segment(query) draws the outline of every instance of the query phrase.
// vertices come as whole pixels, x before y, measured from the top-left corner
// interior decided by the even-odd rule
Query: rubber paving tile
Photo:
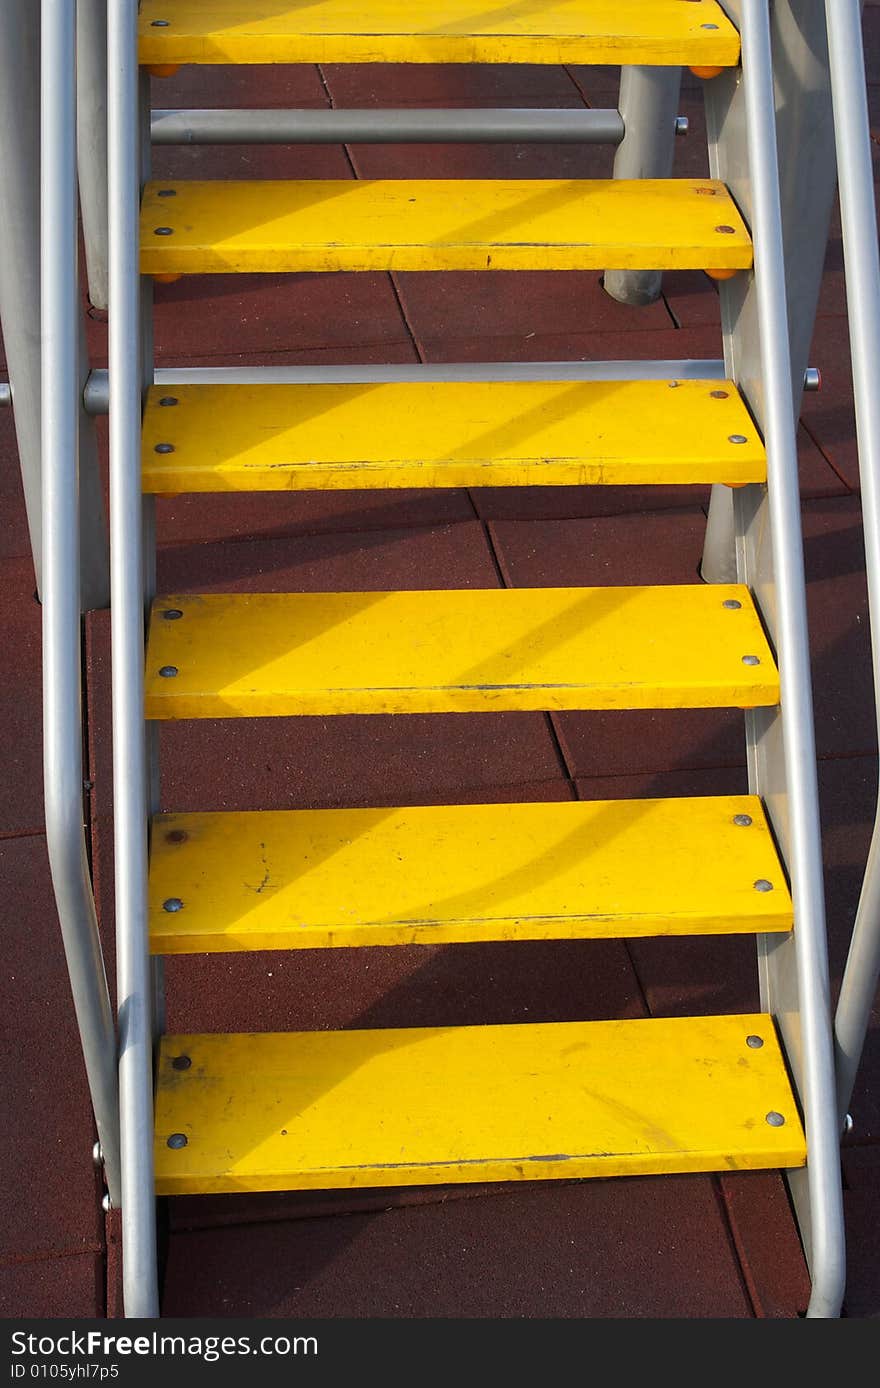
[[[555,65],[431,64],[322,64],[320,70],[334,107],[394,107],[398,105],[437,106],[472,104],[476,106],[517,106],[522,102],[544,101],[549,105],[568,102],[578,95],[577,89],[564,68]]]
[[[606,179],[612,177],[613,151],[606,147],[586,144],[565,143],[555,144],[541,142],[516,144],[471,143],[465,144],[435,144],[431,146],[430,177],[440,179],[495,178],[520,179]],[[359,178],[425,178],[425,146],[420,144],[378,145],[352,145],[350,149],[352,163]]]
[[[880,1147],[875,1145],[845,1147],[843,1163],[844,1175],[844,1206],[847,1236],[847,1261],[848,1279],[845,1300],[845,1315],[855,1318],[880,1318],[880,1267],[876,1252],[876,1233],[880,1219]]]
[[[170,77],[154,79],[151,84],[152,108],[227,108],[244,107],[275,108],[323,106],[327,104],[327,93],[318,68],[313,64],[207,65],[186,64]]]
[[[408,322],[417,343],[440,340],[480,340],[489,359],[496,338],[521,337],[527,342],[536,333],[546,334],[549,329],[561,335],[588,334],[593,341],[600,333],[671,328],[669,317],[662,301],[640,310],[618,303],[603,291],[599,273],[588,271],[525,271],[516,274],[516,293],[505,273],[451,272],[438,275],[407,272],[395,276]],[[668,354],[659,343],[647,355],[658,357]]]
[[[63,1257],[53,1257],[10,1265],[0,1265],[0,1317],[7,1319],[39,1318],[92,1319],[103,1316],[105,1307],[104,1260],[101,1254],[90,1253]]]
[[[752,1313],[712,1180],[696,1176],[573,1184],[529,1183],[496,1196],[366,1214],[175,1235],[171,1242],[163,1305],[165,1316],[193,1314],[397,1318],[418,1316],[614,1318],[749,1317]]]
[[[229,357],[231,347],[238,354],[259,354],[264,360],[279,352],[308,351],[325,353],[335,348],[409,346],[410,341],[388,276],[383,273],[330,273],[326,274],[186,276],[174,283],[156,285],[154,320],[157,365],[175,365],[187,360],[209,363],[216,356]]]
[[[160,146],[153,151],[152,176],[153,180],[218,179],[348,179],[351,175],[351,167],[342,145],[285,143],[276,145],[194,145]]]
[[[50,880],[45,839],[37,835],[0,840],[0,894],[3,900],[4,952],[0,991],[0,1042],[4,1095],[4,1117],[0,1134],[0,1166],[3,1176],[0,1198],[0,1261],[100,1250],[99,1195],[92,1162],[94,1136],[88,1092]]]
[[[41,609],[34,596],[35,582],[32,561],[29,557],[0,560],[0,624],[9,658],[4,663],[4,677],[0,685],[0,762],[4,771],[0,788],[0,835],[43,831],[41,692]]]
[[[854,491],[859,489],[858,456],[856,442],[848,327],[846,317],[824,316],[817,319],[810,360],[822,371],[823,385],[822,391],[804,396],[801,417],[812,436],[830,462]]]
[[[0,513],[3,517],[3,524],[0,528],[0,560],[30,555],[30,543],[22,487],[13,413],[10,408],[0,408]]]
[[[763,1318],[789,1318],[800,1315],[809,1303],[810,1280],[784,1179],[780,1173],[772,1172],[721,1173],[719,1180],[722,1197],[749,1297],[757,1315]]]

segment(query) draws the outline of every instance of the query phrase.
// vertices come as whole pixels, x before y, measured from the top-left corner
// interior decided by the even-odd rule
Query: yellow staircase
[[[165,1036],[159,1049],[155,1119],[156,1189],[164,1194],[595,1176],[803,1166],[805,1134],[772,1017],[761,1015],[267,1035]],[[794,921],[787,881],[760,798],[723,796],[655,801],[158,815],[153,821],[149,893],[151,946],[156,954],[357,946],[750,932],[787,937]],[[780,677],[751,591],[736,585],[426,592],[160,596],[153,605],[146,662],[146,717],[153,719],[580,709],[775,708]],[[149,391],[143,430],[143,488],[148,493],[398,487],[764,483],[767,463],[761,438],[732,380],[188,386]],[[163,277],[228,272],[693,268],[724,278],[752,269],[750,234],[727,187],[715,180],[151,182],[143,193],[140,271]],[[184,63],[352,62],[623,63],[691,66],[707,75],[739,63],[739,35],[714,0],[556,0],[485,9],[467,0],[331,0],[306,6],[261,0],[145,0],[140,9],[140,61],[159,74]]]

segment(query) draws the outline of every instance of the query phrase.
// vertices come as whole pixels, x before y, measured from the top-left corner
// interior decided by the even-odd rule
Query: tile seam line
[[[765,1319],[752,1283],[744,1242],[738,1237],[720,1172],[714,1172],[711,1178],[713,1193],[729,1249],[736,1266],[744,1299],[750,1308],[752,1319]]]
[[[0,1258],[0,1269],[6,1270],[45,1263],[53,1261],[62,1261],[82,1256],[91,1257],[103,1257],[105,1250],[102,1243],[88,1243],[79,1248],[67,1248],[59,1250],[41,1250],[31,1253],[25,1253],[18,1255],[6,1255]]]
[[[801,417],[799,423],[828,466],[839,479],[845,488],[848,496],[859,496],[861,492],[853,488],[829,455],[811,427],[806,418]],[[803,498],[804,501],[826,499],[821,497]],[[854,434],[848,441],[855,442]]]

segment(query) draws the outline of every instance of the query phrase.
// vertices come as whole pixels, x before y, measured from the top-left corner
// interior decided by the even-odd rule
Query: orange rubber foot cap
[[[724,69],[716,66],[694,66],[689,69],[693,75],[704,80],[708,80],[719,76]]]
[[[147,66],[147,71],[152,77],[159,78],[167,78],[175,75],[179,69],[180,64],[155,64]]]

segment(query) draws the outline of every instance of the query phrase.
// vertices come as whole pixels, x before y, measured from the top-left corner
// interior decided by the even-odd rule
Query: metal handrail
[[[826,10],[853,378],[870,617],[875,703],[880,728],[880,408],[877,397],[877,380],[880,369],[880,269],[860,0],[826,0]],[[839,1118],[842,1127],[850,1104],[880,974],[880,808],[879,804],[835,1018]]]
[[[796,924],[794,934],[803,1061],[802,1094],[807,1142],[812,1255],[809,1317],[834,1317],[840,1313],[845,1279],[845,1251],[839,1145],[835,1121],[836,1101],[817,770],[813,715],[796,432],[792,406],[791,369],[773,72],[768,0],[743,0],[741,38],[749,168],[753,202],[753,233],[760,344],[765,392],[765,438],[768,462],[768,498],[778,620],[777,630],[785,769],[790,810],[791,878]]]
[[[137,0],[110,0],[108,15],[109,350],[109,410],[114,809],[124,1301],[127,1317],[155,1317],[158,1313],[154,1176],[153,1171],[152,994],[147,924],[147,804],[148,776],[144,714],[144,588],[140,462],[142,392],[139,236],[141,134],[137,37]]]
[[[43,0],[41,45],[41,388],[43,586],[42,593],[44,786],[47,847],[72,992],[110,1201],[118,1205],[120,1192],[115,1029],[97,923],[83,828],[79,489],[78,482],[78,446],[81,387],[78,362],[80,319],[77,273],[77,217],[74,8],[62,0]]]

